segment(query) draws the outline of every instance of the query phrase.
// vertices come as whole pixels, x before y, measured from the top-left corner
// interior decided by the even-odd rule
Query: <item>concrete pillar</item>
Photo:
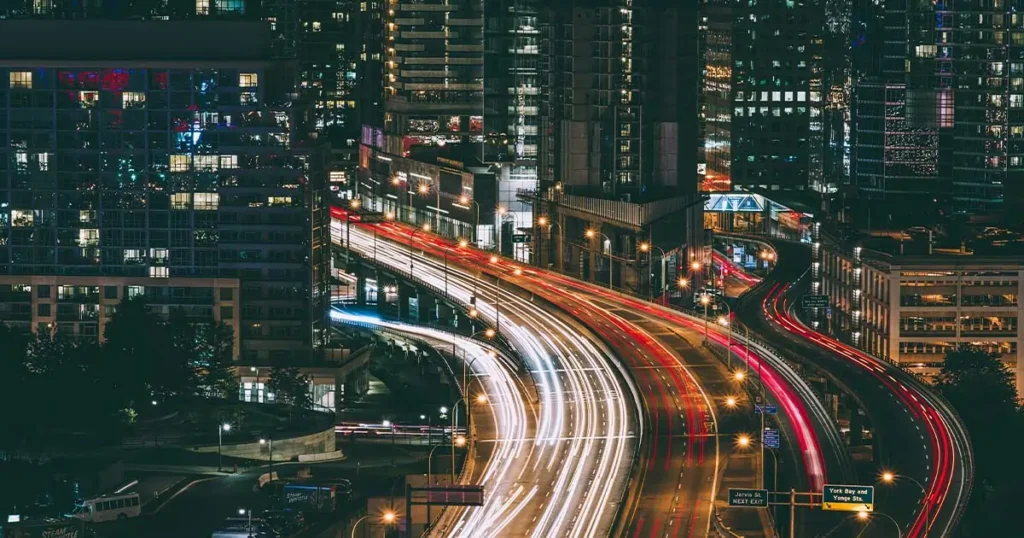
[[[447,304],[439,301],[436,305],[436,318],[440,321],[444,322],[448,322],[452,321],[455,315],[455,312],[453,308]]]
[[[421,323],[428,323],[432,321],[436,311],[437,299],[425,291],[419,289],[418,293],[417,308],[417,320]]]
[[[564,272],[565,270],[565,258],[566,254],[564,248],[566,233],[566,220],[564,215],[560,214],[557,216],[558,222],[557,231],[558,237],[552,237],[554,251],[556,252],[555,259],[558,270]]]
[[[399,318],[405,320],[409,318],[410,314],[410,300],[413,296],[415,291],[413,287],[403,284],[399,284],[398,287],[399,314]]]
[[[366,306],[366,289],[367,285],[366,270],[361,263],[354,268],[356,279],[356,304],[359,306]]]

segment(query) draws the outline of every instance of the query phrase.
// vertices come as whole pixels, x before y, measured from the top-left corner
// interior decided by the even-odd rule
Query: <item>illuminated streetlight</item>
[[[689,282],[687,278],[680,278],[678,281],[678,286],[681,288],[686,288],[689,286]]]
[[[385,524],[389,524],[389,525],[394,523],[396,519],[395,513],[391,511],[386,511],[382,516],[382,520]]]
[[[548,224],[548,220],[547,218],[542,216],[537,219],[538,224],[542,226],[546,226]]]
[[[496,333],[494,329],[490,328],[489,328],[485,330],[485,336],[489,338],[493,338],[494,337]]]
[[[735,408],[737,405],[737,399],[731,396],[726,398],[726,406],[730,408]]]
[[[463,436],[457,436],[455,440],[455,445],[459,447],[463,447],[466,443],[466,438]]]
[[[478,316],[478,311],[475,309],[471,309],[468,314],[470,317],[474,318]]]
[[[448,408],[444,406],[441,406],[439,410],[441,414],[447,414],[448,410]]]
[[[701,268],[701,264],[699,261],[695,261],[691,263],[691,268],[695,271],[700,270]]]
[[[396,177],[393,177],[395,178],[392,178],[391,183],[396,186],[400,184],[400,180]]]
[[[421,228],[423,231],[428,232],[432,229],[431,228],[429,224],[423,224]]]
[[[734,379],[737,381],[742,381],[745,379],[745,375],[743,371],[736,371],[734,374]]]
[[[458,246],[461,248],[466,248],[469,244],[468,240],[464,239],[460,239],[458,242]]]
[[[705,306],[709,304],[710,300],[709,296],[706,294],[704,294],[700,296],[700,303]]]
[[[723,326],[728,326],[729,324],[728,319],[724,316],[720,316],[718,319],[718,323],[722,325]]]
[[[881,474],[881,481],[888,484],[894,482],[895,478],[895,477],[894,473],[886,471]]]
[[[484,394],[479,394],[476,399],[478,403],[482,404],[487,402],[488,400],[487,396]]]
[[[646,253],[650,250],[650,246],[648,243],[644,242],[645,243],[640,243],[639,248],[641,251]]]
[[[750,446],[751,442],[751,438],[746,434],[742,434],[737,437],[736,442],[737,446],[741,448],[746,448]]]
[[[428,187],[424,184],[420,184],[417,189],[420,194],[425,194],[429,191]]]
[[[350,201],[350,208],[354,209],[358,209],[359,208],[361,204],[359,199],[354,199]]]
[[[395,217],[394,213],[390,212],[386,212],[384,216],[386,220],[393,220]]]
[[[391,421],[386,419],[382,421],[382,425],[385,427],[390,427],[391,425]]]
[[[498,261],[498,257],[492,255],[490,258],[490,263],[497,263]]]
[[[518,276],[522,275],[522,269],[518,268],[517,267],[514,271],[514,274]]]
[[[589,229],[585,231],[585,236],[588,238],[593,238],[595,234],[594,230],[591,230]]]

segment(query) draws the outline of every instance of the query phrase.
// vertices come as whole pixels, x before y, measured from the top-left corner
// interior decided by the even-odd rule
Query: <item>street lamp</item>
[[[252,510],[250,509],[240,508],[238,511],[239,515],[248,516],[247,529],[247,533],[249,537],[253,537],[252,522]]]
[[[454,467],[454,450],[456,446],[461,447],[466,444],[466,438],[462,436],[453,437],[452,444],[451,442],[453,455],[452,464],[452,482],[454,483],[455,472]],[[433,447],[428,455],[428,486],[431,482],[432,470],[432,458],[433,454],[436,450],[445,445],[442,443]]]
[[[870,513],[863,511],[861,511],[856,514],[857,519],[863,522],[869,522],[873,515],[883,516],[889,520],[895,525],[897,532],[898,538],[902,538],[902,530],[898,522],[891,516],[882,512],[874,511]]]
[[[345,213],[346,219],[345,218],[346,226],[346,237],[345,241],[346,253],[346,262],[349,262],[351,258],[351,242],[350,238],[351,236],[350,232],[351,226],[350,221],[351,213],[350,211]],[[355,210],[359,208],[361,204],[359,199],[352,199],[349,204],[351,210]]]
[[[599,235],[605,239],[609,244],[612,249],[611,241],[609,237],[601,232],[590,229],[585,231],[585,236],[589,239],[593,239]],[[613,252],[609,251],[609,289],[613,289],[613,262],[612,253]]]
[[[724,299],[720,303],[725,306],[727,314],[726,316],[721,316],[718,321],[722,325],[728,328],[727,353],[727,363],[730,370],[732,369],[731,361],[732,353],[732,328],[730,320],[732,316],[731,309],[728,304]]]
[[[459,203],[463,205],[469,204],[471,203],[475,205],[475,223],[472,236],[473,240],[475,246],[479,247],[478,236],[480,206],[478,202],[462,194],[459,199]]]
[[[710,302],[710,297],[705,293],[700,296],[700,302],[704,307],[704,342],[706,343],[708,339],[708,306]]]
[[[763,475],[764,465],[764,453],[766,448],[772,454],[773,462],[773,489],[777,489],[778,463],[778,457],[774,449],[765,445],[763,439],[757,443],[760,447],[760,479],[762,490],[764,487],[764,479]],[[741,449],[751,448],[756,443],[748,434],[741,434],[737,436],[735,443]],[[762,438],[764,429],[762,424]]]
[[[411,231],[409,241],[409,250],[408,254],[409,258],[409,275],[412,276],[413,272],[413,241],[416,234],[422,231],[425,232],[430,232],[430,225],[425,223],[422,227],[418,227]]]
[[[564,230],[559,226],[558,247],[558,254],[557,259],[559,271],[564,271],[564,262],[563,258],[564,254]],[[549,226],[549,232],[553,234],[554,227],[560,224],[550,220],[546,216],[542,216],[537,219],[538,226]]]
[[[268,444],[269,452],[269,467],[268,474],[271,481],[273,480],[273,446],[272,437],[267,436],[269,437],[265,439],[262,438],[258,440],[260,445]]]
[[[736,397],[730,396],[728,397],[727,397],[725,402],[727,407],[731,409],[735,409],[738,405],[738,401]]]
[[[653,265],[653,250],[655,249],[661,252],[661,277],[662,295],[666,295],[664,289],[666,286],[666,261],[667,255],[665,251],[661,248],[645,242],[640,244],[640,249],[642,252],[649,253],[649,265]],[[653,301],[653,285],[649,285],[649,299]]]
[[[222,471],[222,436],[223,432],[229,432],[232,426],[228,423],[223,423],[218,428],[218,472]]]
[[[439,184],[435,187],[437,198],[435,208],[435,227],[438,233],[440,233],[440,186]],[[426,184],[422,183],[418,187],[418,191],[421,195],[425,195],[430,192],[430,187]]]
[[[388,510],[380,515],[380,520],[383,525],[390,526],[394,524],[397,517],[394,511]],[[370,515],[365,515],[356,520],[356,521],[353,525],[351,533],[351,538],[355,538],[357,528],[359,524],[370,517]],[[384,535],[386,536],[387,533],[386,528]]]
[[[254,387],[255,397],[255,401],[258,402],[260,401],[260,369],[255,366],[250,366],[250,372],[254,372],[256,375],[256,383]]]
[[[446,297],[448,294],[448,254],[451,250],[459,248],[464,248],[468,246],[468,242],[464,239],[460,239],[456,245],[450,246],[445,249],[443,254],[444,264],[444,280],[445,286],[444,288]],[[411,276],[411,270],[410,273]]]
[[[898,475],[891,471],[885,470],[879,476],[879,480],[883,483],[890,485],[894,485],[899,480],[906,480],[916,485],[922,491],[922,496],[923,512],[925,523],[922,536],[927,538],[930,523],[929,516],[929,510],[927,490],[923,484],[917,480],[909,476],[903,475]]]

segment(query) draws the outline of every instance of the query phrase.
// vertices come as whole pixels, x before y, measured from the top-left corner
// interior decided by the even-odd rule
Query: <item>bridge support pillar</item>
[[[398,288],[399,314],[399,319],[406,320],[410,318],[410,302],[413,296],[415,290],[410,286],[399,283]]]
[[[366,269],[360,264],[355,267],[354,271],[356,278],[356,282],[355,299],[358,306],[366,306],[367,295],[366,290],[367,286]]]
[[[417,320],[421,323],[427,323],[431,322],[436,311],[437,299],[425,291],[421,290],[418,290],[417,295]]]

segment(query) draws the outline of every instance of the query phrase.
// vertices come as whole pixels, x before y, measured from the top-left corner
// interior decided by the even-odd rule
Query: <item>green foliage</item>
[[[150,401],[157,401],[161,410],[172,404],[199,398],[228,398],[236,395],[237,381],[233,368],[233,331],[224,324],[194,323],[181,312],[174,312],[166,321],[151,313],[141,300],[131,299],[122,302],[106,325],[103,345],[44,333],[33,334],[0,326],[0,403],[7,435],[0,436],[0,445],[10,449],[31,441],[39,430],[63,428],[102,432],[106,435],[133,424],[139,418],[139,412],[150,408]]]
[[[311,380],[309,376],[300,374],[298,369],[294,367],[277,367],[272,371],[267,387],[275,394],[277,399],[302,409],[311,409],[313,404],[310,389]]]
[[[958,412],[969,433],[975,455],[975,485],[961,533],[965,536],[1002,536],[1006,529],[1013,528],[1016,507],[1015,492],[1024,481],[1024,465],[1012,453],[1024,440],[1024,413],[1018,403],[1012,374],[1000,360],[977,349],[963,347],[947,354],[942,370],[936,381],[937,387]]]

